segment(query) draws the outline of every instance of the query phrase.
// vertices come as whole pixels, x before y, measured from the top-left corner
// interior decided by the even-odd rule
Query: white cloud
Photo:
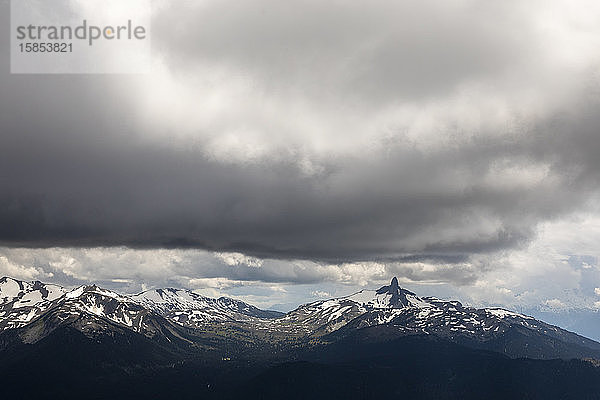
[[[251,257],[237,252],[214,252],[213,255],[216,258],[222,260],[226,264],[230,266],[235,266],[242,265],[246,266],[259,268],[263,265],[263,261],[255,257]]]
[[[544,304],[550,308],[550,309],[557,310],[562,310],[566,308],[566,306],[561,300],[554,298],[556,299],[550,299],[545,301]]]
[[[276,2],[263,0],[251,5],[243,2],[166,3],[157,14],[153,32],[163,59],[158,61],[154,74],[136,81],[142,102],[136,101],[148,117],[149,134],[169,135],[168,142],[176,145],[191,138],[202,143],[205,153],[226,163],[266,162],[299,150],[309,159],[346,154],[365,157],[382,151],[378,145],[394,131],[403,132],[406,145],[424,150],[438,150],[467,143],[484,135],[503,135],[508,140],[516,138],[514,127],[549,115],[570,103],[585,83],[588,72],[597,63],[596,50],[600,45],[600,28],[592,22],[600,18],[600,8],[595,1],[533,1],[525,3],[505,2],[482,6],[476,2],[355,2],[339,8],[327,2],[307,2],[284,8]],[[537,179],[545,165],[533,167],[526,180]],[[252,11],[263,6],[270,13],[258,15]],[[172,30],[172,21],[178,22],[178,30]]]
[[[45,279],[43,278],[51,279],[54,275],[50,272],[44,272],[44,270],[40,268],[37,268],[32,265],[24,265],[14,261],[10,259],[3,255],[0,255],[0,276],[7,276],[19,279],[31,280],[34,279]]]
[[[324,298],[329,298],[333,297],[330,293],[323,291],[317,290],[312,292],[311,291],[311,295],[315,297]]]

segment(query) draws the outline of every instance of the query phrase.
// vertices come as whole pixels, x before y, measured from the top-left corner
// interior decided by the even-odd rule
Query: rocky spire
[[[384,295],[388,294],[392,296],[391,297],[389,302],[389,306],[396,308],[402,308],[410,305],[405,295],[409,294],[414,295],[414,293],[399,287],[398,281],[397,277],[393,277],[391,281],[390,285],[381,287],[376,293],[379,295]]]

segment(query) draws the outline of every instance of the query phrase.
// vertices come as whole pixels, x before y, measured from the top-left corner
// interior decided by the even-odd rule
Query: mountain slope
[[[307,304],[291,312],[282,320],[296,325],[296,332],[305,332],[308,336],[319,337],[328,342],[334,341],[370,327],[370,334],[364,333],[364,338],[369,337],[373,340],[388,340],[402,336],[415,335],[430,335],[443,338],[472,347],[496,351],[512,357],[548,358],[579,358],[588,356],[600,357],[600,343],[524,315],[497,308],[478,309],[464,306],[459,301],[446,301],[431,297],[419,297],[414,293],[400,287],[395,277],[389,285],[376,290],[363,290],[349,296]]]
[[[134,301],[158,313],[168,319],[183,326],[194,328],[200,328],[214,322],[251,322],[256,319],[272,319],[285,315],[279,312],[262,310],[241,301],[223,297],[216,299],[206,297],[187,290],[168,288],[151,290],[129,297]]]
[[[240,301],[225,298],[213,299],[180,289],[156,289],[128,297],[90,284],[71,290],[36,282],[27,283],[4,277],[0,282],[0,375],[12,383],[3,387],[3,393],[11,398],[80,398],[82,393],[89,398],[248,398],[355,398],[366,399],[393,398],[462,399],[489,398],[600,399],[600,344],[531,317],[496,308],[478,309],[464,306],[459,302],[423,297],[399,287],[397,279],[377,290],[363,290],[348,296],[306,304],[285,315],[256,308]],[[580,358],[568,361],[555,358]]]
[[[262,352],[272,354],[322,343],[333,343],[348,337],[357,337],[364,341],[387,341],[406,336],[429,335],[447,340],[476,349],[491,350],[514,358],[523,357],[542,359],[600,357],[600,343],[591,340],[527,316],[497,308],[478,309],[464,306],[459,302],[442,300],[432,297],[421,297],[399,286],[396,278],[378,290],[363,290],[348,296],[306,304],[287,314],[262,310],[241,301],[225,298],[213,299],[182,289],[154,289],[131,296],[126,296],[92,285],[80,287],[70,291],[59,287],[38,282],[27,283],[4,277],[0,281],[0,330],[19,329],[21,341],[34,344],[59,327],[69,326],[91,337],[127,329],[176,349],[191,347],[209,349],[225,354],[244,354],[250,358]]]
[[[68,290],[59,286],[50,284],[45,284],[38,281],[30,282],[25,282],[6,277],[0,278],[0,332],[5,329],[19,328],[26,325],[39,316],[52,305],[52,302],[66,294]]]
[[[260,317],[275,317],[283,314],[259,309],[243,302],[226,298],[210,299],[188,291],[171,289],[160,289],[134,296],[126,296],[92,285],[78,287],[70,291],[57,287],[48,295],[40,295],[39,282],[29,283],[4,278],[4,301],[2,305],[6,311],[0,320],[4,329],[0,330],[0,349],[7,349],[24,344],[34,344],[65,329],[77,331],[92,340],[135,334],[142,336],[139,340],[149,339],[169,352],[181,356],[200,356],[217,359],[227,355],[260,352],[267,344],[242,325],[264,320]],[[35,299],[26,303],[28,312],[26,320],[21,317],[24,307],[19,302]],[[153,299],[151,294],[162,297]]]
[[[545,360],[511,359],[497,353],[467,348],[443,339],[425,335],[401,337],[387,342],[367,343],[348,338],[321,348],[305,356],[303,361],[288,362],[274,365],[238,388],[235,394],[240,397],[266,400],[273,399],[457,399],[463,400],[474,399],[571,399],[576,400],[600,398],[600,369],[589,362],[578,360]]]
[[[121,295],[94,285],[82,286],[72,290],[49,284],[38,282],[27,282],[5,277],[0,279],[0,331],[23,327],[40,317],[45,312],[54,307],[60,307],[65,316],[89,313],[127,327],[137,332],[151,334],[152,328],[143,321],[153,314],[159,315],[181,326],[189,328],[201,328],[212,323],[235,322],[250,322],[263,319],[273,319],[285,315],[279,312],[260,309],[241,301],[224,297],[216,299],[206,297],[187,290],[177,289],[158,289],[146,291],[132,296]]]

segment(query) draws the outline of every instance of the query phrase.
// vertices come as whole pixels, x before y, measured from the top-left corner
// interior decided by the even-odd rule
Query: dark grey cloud
[[[339,7],[333,3],[309,2],[290,8],[274,2],[211,2],[193,7],[171,2],[155,18],[153,42],[166,68],[149,77],[9,75],[7,58],[1,59],[0,74],[0,244],[11,247],[71,247],[126,246],[142,248],[177,247],[239,252],[267,258],[305,259],[331,262],[433,260],[438,264],[525,245],[534,236],[537,224],[580,209],[596,191],[599,176],[598,99],[593,97],[595,80],[585,68],[546,80],[563,62],[547,63],[547,47],[528,22],[531,12],[513,5],[454,7],[424,2],[398,6],[387,4]],[[231,275],[235,279],[276,280],[271,277]],[[357,119],[381,124],[353,126]],[[470,273],[461,276],[463,283],[474,280]],[[479,109],[492,96],[499,100]],[[3,26],[9,26],[5,12],[1,12]]]

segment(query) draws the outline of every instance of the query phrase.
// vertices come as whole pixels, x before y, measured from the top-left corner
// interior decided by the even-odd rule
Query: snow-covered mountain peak
[[[384,286],[377,290],[370,290],[364,289],[352,295],[342,298],[356,302],[368,309],[398,309],[413,306],[421,307],[429,304],[409,290],[404,289],[399,286],[397,278],[395,276],[391,281],[390,285]]]
[[[65,294],[65,299],[76,299],[81,298],[85,296],[94,296],[99,295],[106,298],[111,298],[117,300],[121,302],[133,302],[129,297],[121,295],[117,293],[100,287],[96,285],[84,285],[72,290]]]
[[[197,309],[204,308],[211,299],[205,297],[188,290],[169,288],[159,289],[151,289],[132,296],[130,298],[139,303],[150,307],[154,309],[159,309],[163,311],[190,309]]]
[[[37,317],[43,312],[49,308],[54,301],[62,297],[69,290],[57,285],[47,284],[37,281],[30,282],[22,281],[12,278],[4,277],[0,279],[0,331],[10,328],[18,328],[28,323]]]
[[[46,301],[52,301],[64,295],[69,290],[60,286],[51,284],[45,284],[39,281],[27,282],[8,277],[4,277],[0,279],[0,304],[12,303],[12,307],[16,308],[33,305],[39,302]]]
[[[148,290],[130,297],[132,300],[162,315],[173,322],[190,327],[201,327],[208,323],[216,321],[245,321],[253,318],[266,319],[276,318],[284,314],[277,312],[259,309],[242,301],[224,297],[218,299],[206,297],[188,290],[167,288]]]
[[[2,277],[0,280],[0,300],[2,303],[7,302],[13,299],[18,297],[20,293],[22,293],[25,289],[23,283],[12,278],[6,277]]]

